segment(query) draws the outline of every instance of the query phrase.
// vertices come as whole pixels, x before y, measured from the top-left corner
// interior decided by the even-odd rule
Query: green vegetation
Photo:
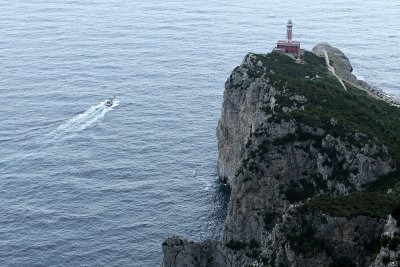
[[[272,53],[267,55],[259,55],[256,57],[262,61],[264,66],[278,74],[274,75],[266,72],[268,77],[281,92],[286,89],[288,93],[285,97],[281,97],[284,101],[288,101],[289,97],[296,94],[305,96],[308,101],[304,110],[299,110],[292,112],[289,116],[325,129],[332,128],[331,130],[335,130],[339,128],[336,135],[346,135],[345,131],[349,127],[378,138],[381,141],[391,148],[391,144],[395,145],[393,151],[400,157],[400,116],[400,112],[398,108],[390,106],[382,101],[371,98],[365,92],[348,85],[348,92],[344,91],[339,82],[329,74],[326,69],[324,60],[311,53],[306,52],[305,57],[305,65],[296,64],[291,58],[276,53]],[[342,126],[338,125],[333,126],[329,123],[331,118],[335,118]],[[316,74],[321,78],[309,79],[305,79],[306,76],[315,77]],[[279,97],[277,100],[279,104]]]
[[[324,252],[329,257],[333,259],[333,262],[329,265],[330,267],[343,266],[349,266],[347,267],[355,266],[351,258],[348,258],[346,253],[340,254],[344,252],[337,249],[335,242],[330,242],[322,232],[320,232],[320,226],[328,222],[326,215],[322,214],[319,207],[318,207],[316,212],[309,208],[304,208],[293,213],[295,222],[295,224],[291,224],[289,228],[288,227],[287,239],[290,245],[293,250],[302,254],[307,257],[311,257],[320,252]],[[363,246],[365,252],[369,255],[375,254],[379,251],[380,247],[379,239],[374,239],[367,242],[365,240],[358,244]],[[386,242],[387,246],[392,242],[392,247],[399,245],[399,239],[391,239],[381,242]],[[355,227],[355,231],[358,231],[359,227]],[[304,209],[308,210],[304,213]]]
[[[392,212],[393,219],[394,217],[398,223],[399,221],[400,223],[400,205],[396,207]]]
[[[345,91],[339,82],[328,72],[324,59],[306,51],[304,58],[304,64],[297,64],[292,58],[276,53],[272,53],[265,55],[257,55],[254,63],[260,60],[267,71],[261,71],[257,65],[249,74],[253,78],[268,78],[270,82],[277,90],[276,99],[276,108],[272,111],[267,102],[263,110],[269,117],[267,123],[295,120],[298,126],[302,124],[314,128],[321,128],[328,134],[347,142],[358,149],[364,146],[384,145],[388,148],[389,154],[394,160],[392,167],[400,166],[400,109],[392,106],[383,101],[372,98],[366,93],[346,83],[347,91]],[[336,216],[350,217],[360,215],[382,218],[386,218],[390,212],[400,219],[400,195],[385,193],[389,188],[393,188],[395,192],[400,192],[400,171],[397,170],[365,186],[366,193],[352,193],[346,196],[321,196],[315,197],[305,204],[304,209],[322,210]],[[307,149],[307,144],[311,145],[329,157],[322,164],[333,169],[332,174],[327,179],[339,181],[347,186],[352,191],[356,190],[349,181],[350,174],[356,174],[354,170],[349,170],[343,167],[346,162],[339,160],[336,151],[322,146],[322,136],[307,133],[298,128],[295,133],[276,140],[269,140],[262,128],[255,133],[255,137],[265,136],[264,140],[251,155],[251,160],[259,156],[259,162],[265,161],[265,156],[273,147],[284,146],[288,143],[303,142],[302,149]],[[304,200],[326,190],[326,181],[315,176],[313,181],[304,180],[300,179],[281,188],[282,192],[291,203]],[[373,155],[387,161],[389,155],[382,150]],[[304,103],[296,103],[294,95],[302,95],[308,100]],[[255,164],[244,164],[245,168],[255,173],[258,169]],[[304,108],[284,112],[283,107],[300,107]]]
[[[277,219],[279,214],[275,212],[266,212],[263,217],[265,225],[265,227],[267,230],[271,230],[275,223]]]
[[[247,243],[235,240],[230,240],[227,244],[226,242],[226,247],[234,250],[240,250],[244,249],[248,246]]]
[[[391,239],[388,244],[388,248],[391,250],[396,250],[399,243],[399,238],[397,237],[395,237]]]
[[[247,251],[246,254],[247,257],[257,259],[261,254],[262,253],[259,247],[260,247],[260,245],[255,239],[251,239],[251,240],[248,245],[248,247],[250,251]]]
[[[360,193],[362,192],[356,192],[343,196],[319,196],[313,198],[302,207],[303,211],[320,210],[328,213],[333,216],[345,217],[350,218],[359,215],[363,215],[378,218],[387,218],[388,215],[395,211],[400,205],[400,199],[399,195],[374,192]]]
[[[356,267],[356,263],[355,265],[350,258],[344,257],[340,257],[336,259],[334,259],[333,263],[330,264],[329,267]]]
[[[296,64],[293,59],[284,55],[277,53],[272,53],[265,55],[260,54],[256,55],[258,60],[262,62],[263,67],[266,67],[269,77],[274,77],[273,80],[275,81],[279,81],[283,80],[288,77],[296,78],[300,78],[304,79],[305,76],[314,77],[317,73],[319,76],[324,75],[328,75],[324,59],[317,56],[309,52],[305,52],[305,65]],[[272,70],[275,74],[271,74],[270,70]]]
[[[281,193],[283,193],[288,201],[291,203],[295,203],[297,202],[306,200],[306,199],[314,196],[319,192],[319,188],[313,183],[313,180],[303,178],[298,181],[290,181],[289,186],[288,184],[286,188],[281,188]],[[325,186],[326,188],[326,184],[325,182]],[[323,184],[320,186],[324,186]]]
[[[382,259],[382,263],[386,266],[390,261],[390,257],[388,256],[383,256]]]
[[[256,259],[260,257],[261,254],[260,245],[255,239],[250,239],[252,240],[248,243],[235,240],[231,240],[227,243],[225,245],[226,247],[235,251],[235,252],[241,250],[246,250],[245,255],[250,258]]]
[[[260,245],[255,239],[251,239],[249,243],[249,248],[254,249],[254,248],[258,248]]]
[[[389,237],[385,235],[383,237],[382,235],[381,242],[382,247],[387,247],[390,240],[390,237]]]
[[[301,216],[296,227],[287,235],[288,241],[292,249],[305,255],[314,255],[318,252],[326,249],[326,245],[324,241],[316,237],[316,230],[314,225],[315,221],[310,221],[304,217]]]
[[[274,114],[274,119],[294,119],[307,125],[319,127],[336,137],[351,138],[348,134],[349,131],[357,131],[367,134],[363,139],[350,141],[356,146],[361,144],[373,137],[388,147],[399,163],[400,161],[400,109],[392,106],[382,101],[369,97],[367,93],[347,84],[348,91],[344,90],[338,81],[328,73],[323,59],[311,53],[305,52],[305,65],[295,63],[292,58],[276,53],[272,53],[265,55],[257,55],[257,59],[262,61],[263,66],[267,68],[266,75],[280,92],[281,96],[277,97],[277,105],[288,104],[283,101],[292,101],[289,96],[302,95],[307,99],[304,110],[297,110],[283,114]],[[338,122],[335,126],[330,123],[332,117]],[[317,74],[320,78],[306,79],[306,75],[312,78]],[[275,74],[271,74],[269,70],[273,70]],[[400,181],[398,174],[396,180]],[[265,110],[270,109],[266,106]]]
[[[261,250],[259,249],[254,249],[250,251],[245,253],[245,254],[247,257],[256,259],[260,256],[261,252]]]

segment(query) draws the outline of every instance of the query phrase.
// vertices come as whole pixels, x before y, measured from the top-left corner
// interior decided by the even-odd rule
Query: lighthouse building
[[[300,42],[292,40],[292,32],[293,24],[291,20],[289,20],[287,24],[287,29],[286,40],[279,40],[276,47],[273,50],[273,51],[282,53],[297,58],[301,57],[302,51],[300,47]]]

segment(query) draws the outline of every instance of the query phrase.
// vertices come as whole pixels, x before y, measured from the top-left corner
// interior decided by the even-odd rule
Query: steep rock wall
[[[308,53],[309,60],[298,66],[292,59],[274,54],[258,55],[249,53],[244,59],[241,65],[235,68],[226,83],[220,121],[217,128],[219,154],[218,169],[220,179],[231,186],[231,195],[221,240],[192,243],[176,237],[167,240],[163,246],[164,257],[162,266],[243,266],[249,264],[256,266],[328,266],[332,264],[351,263],[357,266],[366,266],[372,262],[371,249],[379,240],[385,221],[379,218],[359,216],[349,218],[317,212],[301,212],[303,206],[309,199],[319,195],[343,195],[356,191],[362,191],[365,185],[394,170],[396,165],[387,147],[374,137],[346,124],[340,119],[323,113],[324,107],[331,99],[314,97],[306,86],[322,86],[328,90],[342,90],[341,86],[336,86],[319,59]],[[286,65],[297,80],[291,85],[280,72],[285,72]],[[351,65],[341,56],[341,61],[335,65],[347,65],[340,70],[345,73],[351,73]],[[302,112],[312,109],[325,116],[309,114],[303,117]]]

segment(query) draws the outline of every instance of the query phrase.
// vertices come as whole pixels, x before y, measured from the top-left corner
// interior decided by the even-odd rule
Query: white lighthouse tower
[[[289,20],[287,24],[287,42],[292,42],[292,32],[293,24],[291,20]]]

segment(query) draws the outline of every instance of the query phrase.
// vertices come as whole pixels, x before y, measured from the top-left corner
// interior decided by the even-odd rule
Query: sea
[[[310,50],[319,43],[326,42],[341,49],[350,59],[357,76],[389,94],[400,97],[400,2],[396,0],[307,0],[301,1],[273,0],[189,0],[0,0],[0,266],[159,266],[162,258],[162,241],[175,234],[194,241],[210,238],[219,238],[226,214],[229,188],[218,181],[216,129],[223,99],[224,84],[230,73],[242,60],[248,52],[269,53],[279,39],[285,38],[287,20],[293,20],[293,38],[301,42],[303,48]],[[104,102],[115,95],[116,99],[112,107],[106,108]]]

